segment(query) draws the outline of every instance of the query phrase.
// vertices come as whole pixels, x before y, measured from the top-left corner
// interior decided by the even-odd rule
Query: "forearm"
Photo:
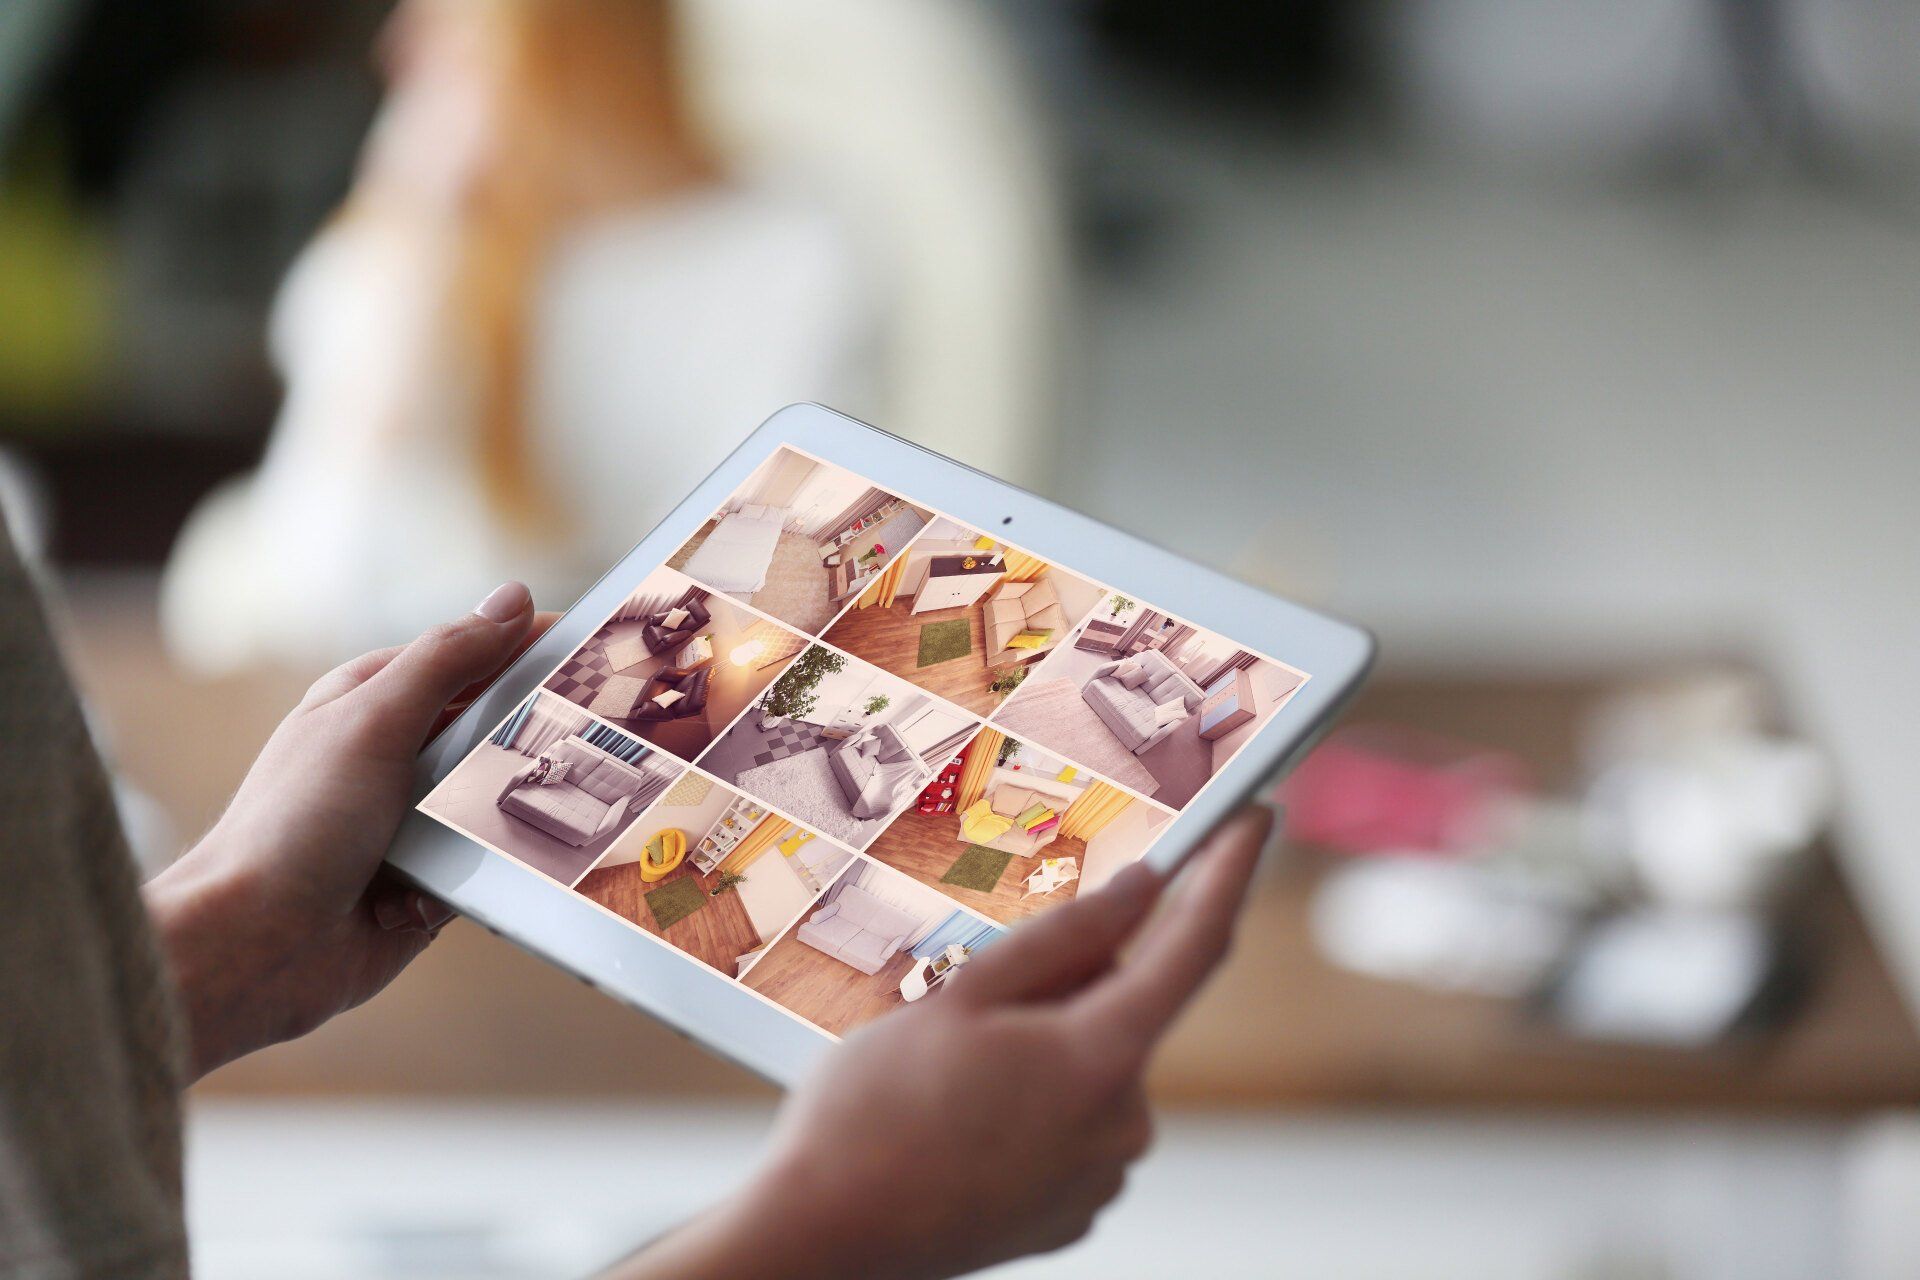
[[[901,1255],[899,1245],[888,1237],[888,1226],[900,1220],[899,1207],[882,1203],[838,1180],[836,1170],[797,1159],[783,1159],[767,1167],[739,1193],[665,1235],[611,1269],[603,1280],[848,1280],[932,1280],[943,1272]],[[902,1193],[919,1194],[917,1189],[901,1187]]]

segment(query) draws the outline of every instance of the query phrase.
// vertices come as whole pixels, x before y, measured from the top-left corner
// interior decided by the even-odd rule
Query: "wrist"
[[[143,896],[159,950],[172,978],[177,1006],[187,1035],[189,1078],[194,1081],[220,1066],[278,1038],[270,1028],[271,1002],[261,1000],[267,975],[242,957],[253,950],[248,941],[255,914],[245,877],[208,847],[217,837],[217,830],[143,886]]]

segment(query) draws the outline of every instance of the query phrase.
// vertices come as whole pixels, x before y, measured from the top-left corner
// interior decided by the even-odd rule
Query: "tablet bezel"
[[[1309,679],[1169,825],[1145,856],[1153,865],[1172,866],[1219,820],[1300,756],[1348,699],[1373,660],[1374,640],[1365,630],[1261,592],[1121,531],[820,405],[800,404],[775,412],[568,610],[562,618],[420,754],[416,776],[416,804],[599,626],[637,583],[670,557],[767,457],[790,444],[967,526],[990,532],[1049,561],[1307,672]],[[776,1084],[791,1085],[835,1042],[830,1035],[628,924],[533,869],[486,848],[415,809],[403,823],[388,857],[397,872],[484,926]]]

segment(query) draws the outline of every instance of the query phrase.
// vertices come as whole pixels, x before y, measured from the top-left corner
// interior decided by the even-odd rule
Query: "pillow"
[[[1044,818],[1049,810],[1045,804],[1036,800],[1019,813],[1015,820],[1019,826],[1025,829],[1031,829],[1032,825]]]
[[[877,752],[880,745],[877,737],[869,736],[859,740],[855,745],[857,754],[866,757],[873,757]]]
[[[1037,610],[1029,608],[1026,621],[1029,629],[1058,631],[1066,629],[1068,622],[1067,616],[1062,608],[1057,603],[1047,605]]]
[[[1060,824],[1060,814],[1053,813],[1033,826],[1026,828],[1027,834],[1037,837],[1055,829]]]
[[[995,789],[991,797],[991,809],[1001,815],[1010,817],[1020,813],[1035,800],[1034,794],[1030,789],[1014,786],[1002,786]]]
[[[675,607],[664,614],[660,623],[666,630],[674,630],[680,628],[691,615],[689,610],[683,607]]]
[[[1183,699],[1177,698],[1155,705],[1155,729],[1178,723],[1187,717],[1187,709]]]
[[[766,519],[768,508],[763,504],[745,504],[740,507],[738,514],[745,519],[758,521]]]
[[[683,670],[694,667],[713,659],[713,638],[711,634],[696,637],[685,646],[675,660],[674,665]]]
[[[1004,583],[994,592],[995,598],[1003,600],[1011,600],[1021,598],[1032,590],[1033,584],[1029,582],[1019,582],[1015,583]]]
[[[878,757],[879,762],[884,764],[899,763],[910,758],[911,750],[908,744],[896,735],[888,739],[883,739],[876,735],[876,741],[880,741],[882,749]]]
[[[675,689],[667,689],[653,696],[650,701],[663,709],[671,708],[678,701],[684,699],[687,695],[682,691]]]
[[[536,781],[541,785],[551,785],[562,782],[566,779],[572,763],[568,761],[555,761],[549,763],[546,773]]]
[[[1052,631],[1029,631],[1020,632],[1008,640],[1006,647],[1017,649],[1037,649],[1045,646],[1051,638]]]
[[[1146,681],[1148,674],[1145,664],[1134,657],[1123,661],[1114,673],[1114,678],[1126,688],[1137,689]]]
[[[972,839],[978,841],[991,841],[1006,833],[1013,825],[1012,819],[989,811],[984,817],[968,819],[964,825],[964,832]]]

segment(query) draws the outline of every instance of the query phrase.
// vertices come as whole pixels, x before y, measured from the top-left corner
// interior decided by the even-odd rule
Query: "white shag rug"
[[[741,771],[733,780],[733,785],[808,825],[821,834],[857,850],[877,836],[886,823],[884,819],[860,819],[849,815],[841,788],[831,772],[825,749],[814,749]]]

